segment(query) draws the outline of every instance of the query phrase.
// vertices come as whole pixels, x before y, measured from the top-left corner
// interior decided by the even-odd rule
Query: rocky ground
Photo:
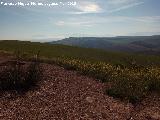
[[[157,94],[153,94],[137,105],[133,105],[127,102],[123,102],[119,100],[106,95],[105,90],[106,85],[93,78],[81,75],[78,72],[66,70],[64,68],[54,65],[47,64],[45,63],[41,63],[41,67],[43,70],[42,80],[38,85],[39,87],[24,94],[19,95],[15,95],[12,93],[6,93],[0,96],[0,120],[22,120],[20,119],[29,120],[160,120],[160,98]],[[4,62],[4,57],[0,57],[0,63]]]

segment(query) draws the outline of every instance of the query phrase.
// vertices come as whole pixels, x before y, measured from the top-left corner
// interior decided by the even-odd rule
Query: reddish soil
[[[93,78],[81,75],[78,72],[66,70],[64,68],[54,65],[42,63],[41,66],[43,70],[43,76],[38,88],[34,90],[28,91],[26,94],[14,96],[12,93],[6,93],[0,96],[0,120],[18,120],[22,119],[27,120],[160,120],[160,98],[155,94],[150,96],[140,103],[135,107],[131,103],[123,102],[106,95],[105,90],[106,85]],[[0,61],[4,60],[1,57]]]

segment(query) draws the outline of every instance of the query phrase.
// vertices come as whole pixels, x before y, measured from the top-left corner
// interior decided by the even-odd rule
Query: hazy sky
[[[0,5],[0,39],[20,39],[18,40],[41,39],[54,38],[58,39],[71,36],[104,36],[139,35],[147,35],[160,34],[160,0],[71,0],[71,1],[67,0],[0,0],[0,1],[16,3],[18,1],[24,2],[24,3],[37,1],[44,3],[58,2],[59,1],[63,2],[66,5],[50,6],[52,7],[46,6],[4,6],[4,3]],[[65,3],[72,1],[74,2],[78,3],[74,6],[70,6]]]

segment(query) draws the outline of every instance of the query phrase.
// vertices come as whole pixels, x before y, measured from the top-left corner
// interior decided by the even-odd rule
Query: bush
[[[0,90],[8,90],[25,91],[29,90],[31,87],[36,86],[39,79],[40,79],[40,75],[42,71],[40,69],[38,55],[37,56],[37,57],[33,59],[30,63],[24,63],[20,58],[19,54],[17,54],[16,57],[16,59],[11,61],[6,62],[6,65],[2,67],[2,71],[0,73]]]
[[[147,95],[148,91],[148,84],[143,80],[145,79],[137,78],[131,78],[124,76],[120,76],[122,77],[117,77],[117,79],[113,80],[112,83],[112,87],[109,89],[107,91],[108,94],[114,97],[118,97],[119,98],[128,100],[133,103],[139,102],[141,100]]]

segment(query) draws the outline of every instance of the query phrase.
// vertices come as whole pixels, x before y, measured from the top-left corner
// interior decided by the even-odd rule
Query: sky
[[[68,37],[99,37],[122,36],[135,36],[160,35],[160,0],[70,0],[72,1],[66,0],[0,0],[0,40],[28,40],[39,41],[56,40]],[[57,5],[49,6],[37,6],[39,5],[33,6],[30,5],[26,6],[9,6],[8,2],[9,3],[16,3],[21,2],[26,4],[33,2],[46,4],[57,3]]]

